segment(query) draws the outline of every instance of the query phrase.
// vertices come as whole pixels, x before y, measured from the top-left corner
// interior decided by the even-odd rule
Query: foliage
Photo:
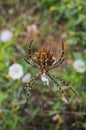
[[[0,130],[21,130],[36,129],[38,130],[46,128],[50,130],[55,129],[60,129],[69,130],[73,129],[80,130],[85,130],[86,128],[85,119],[86,115],[85,110],[86,112],[86,77],[86,70],[82,73],[77,72],[77,70],[73,66],[75,61],[79,59],[84,63],[86,68],[86,21],[86,0],[74,0],[70,1],[66,0],[36,0],[38,1],[32,0],[26,0],[22,1],[16,0],[8,0],[5,2],[2,0],[0,2],[0,34]],[[32,54],[41,47],[45,45],[47,47],[52,46],[53,51],[58,53],[59,56],[60,51],[57,52],[56,47],[57,49],[57,41],[61,41],[63,38],[65,45],[65,50],[67,59],[64,65],[62,74],[62,78],[66,80],[66,81],[70,81],[73,87],[80,95],[74,95],[72,91],[67,91],[66,95],[70,96],[70,103],[67,103],[62,96],[58,91],[56,86],[50,81],[50,86],[43,84],[42,81],[36,83],[35,87],[33,88],[32,95],[29,99],[27,106],[24,109],[25,100],[25,95],[23,95],[19,98],[18,96],[23,85],[23,88],[26,84],[22,82],[22,77],[19,79],[13,80],[8,74],[10,66],[15,63],[20,64],[23,68],[24,73],[23,76],[25,76],[29,72],[32,78],[38,71],[37,69],[33,68],[29,65],[23,60],[26,55],[28,43],[32,37],[34,40],[31,50],[32,50]],[[14,35],[11,38],[7,33],[4,41],[1,40],[2,31],[8,29]],[[27,28],[32,25],[36,25],[38,30],[34,29],[28,32]],[[60,70],[56,69],[51,73],[56,74]],[[11,39],[7,41],[7,39]]]

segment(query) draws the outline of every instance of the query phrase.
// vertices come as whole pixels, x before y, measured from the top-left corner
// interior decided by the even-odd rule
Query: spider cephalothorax
[[[68,98],[65,94],[65,93],[62,88],[61,85],[60,85],[61,84],[67,88],[67,89],[70,88],[71,88],[72,91],[76,93],[70,85],[70,84],[65,82],[65,80],[60,77],[59,77],[55,75],[50,74],[50,72],[49,71],[54,68],[57,67],[58,67],[63,63],[64,59],[63,57],[64,53],[64,45],[62,40],[62,49],[60,58],[58,59],[55,58],[53,52],[50,50],[44,47],[38,50],[35,54],[34,58],[32,57],[30,49],[31,47],[31,45],[33,41],[32,39],[29,45],[27,58],[25,58],[25,61],[29,64],[39,69],[39,73],[38,73],[28,82],[26,87],[31,88],[32,88],[32,85],[33,87],[35,81],[41,78],[42,80],[41,76],[43,75],[45,77],[44,80],[49,77],[56,85],[61,93],[65,96],[68,101]],[[30,92],[26,92],[26,88],[23,88],[22,91],[22,93],[26,93],[24,94],[28,93],[29,96]],[[45,80],[48,81],[48,80],[49,79]],[[59,85],[59,83],[60,81],[60,83]]]
[[[52,66],[52,65],[54,62],[55,61],[55,57],[53,56],[53,52],[48,49],[44,47],[42,48],[38,51],[35,53],[35,56],[34,61],[40,68],[42,73],[46,73],[47,72],[47,68],[51,66]]]

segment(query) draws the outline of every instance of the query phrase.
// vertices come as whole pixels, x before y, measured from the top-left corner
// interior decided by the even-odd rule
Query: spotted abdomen
[[[52,66],[52,64],[55,60],[54,55],[53,57],[53,52],[52,52],[46,48],[43,48],[41,49],[37,52],[35,54],[34,62],[42,68],[46,68],[47,67]]]

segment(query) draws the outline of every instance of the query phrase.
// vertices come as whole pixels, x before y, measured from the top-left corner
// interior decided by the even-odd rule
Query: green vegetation
[[[51,130],[86,130],[86,125],[85,121],[86,115],[86,57],[86,0],[74,0],[70,1],[66,0],[21,0],[23,1],[15,0],[9,0],[5,1],[1,0],[0,3],[0,130],[46,130],[44,129]],[[25,75],[29,72],[28,80],[33,77],[38,71],[38,69],[34,68],[26,63],[23,58],[27,55],[27,50],[29,42],[33,38],[33,44],[31,50],[31,52],[34,56],[34,52],[43,46],[50,48],[55,54],[58,59],[61,53],[61,40],[65,41],[64,42],[65,48],[65,62],[59,68],[54,69],[51,73],[61,77],[71,84],[73,88],[79,95],[75,95],[69,88],[66,92],[66,95],[69,96],[69,104],[65,99],[58,90],[54,83],[49,79],[49,86],[43,83],[41,80],[36,83],[31,91],[32,91],[32,96],[29,97],[28,103],[24,109],[26,98],[25,94],[19,97],[21,90],[26,84],[26,79]],[[13,70],[17,64],[18,69]],[[27,92],[29,91],[27,87]]]

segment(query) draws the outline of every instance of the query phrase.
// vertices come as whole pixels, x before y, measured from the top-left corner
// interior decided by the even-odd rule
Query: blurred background
[[[66,0],[5,0],[7,1],[0,0],[0,130],[46,130],[44,129],[51,130],[62,130],[60,129],[69,130],[86,130],[86,0],[74,0],[70,1]],[[26,86],[26,82],[30,80],[39,70],[31,66],[24,61],[24,59],[27,55],[27,50],[29,43],[31,39],[33,39],[33,43],[31,48],[31,52],[33,56],[35,51],[44,46],[50,49],[54,52],[55,57],[58,59],[61,53],[61,42],[63,39],[65,48],[65,59],[66,59],[62,65],[52,71],[51,73],[59,76],[71,84],[73,88],[79,95],[74,94],[69,88],[66,92],[66,95],[69,96],[69,102],[64,98],[58,90],[55,84],[49,79],[49,85],[48,85],[40,80],[34,86],[32,90],[32,96],[30,96],[27,106],[24,107],[26,98],[26,93],[20,97],[18,96],[21,91],[22,87]],[[63,85],[60,86],[63,87]],[[26,91],[29,92],[29,90]]]

